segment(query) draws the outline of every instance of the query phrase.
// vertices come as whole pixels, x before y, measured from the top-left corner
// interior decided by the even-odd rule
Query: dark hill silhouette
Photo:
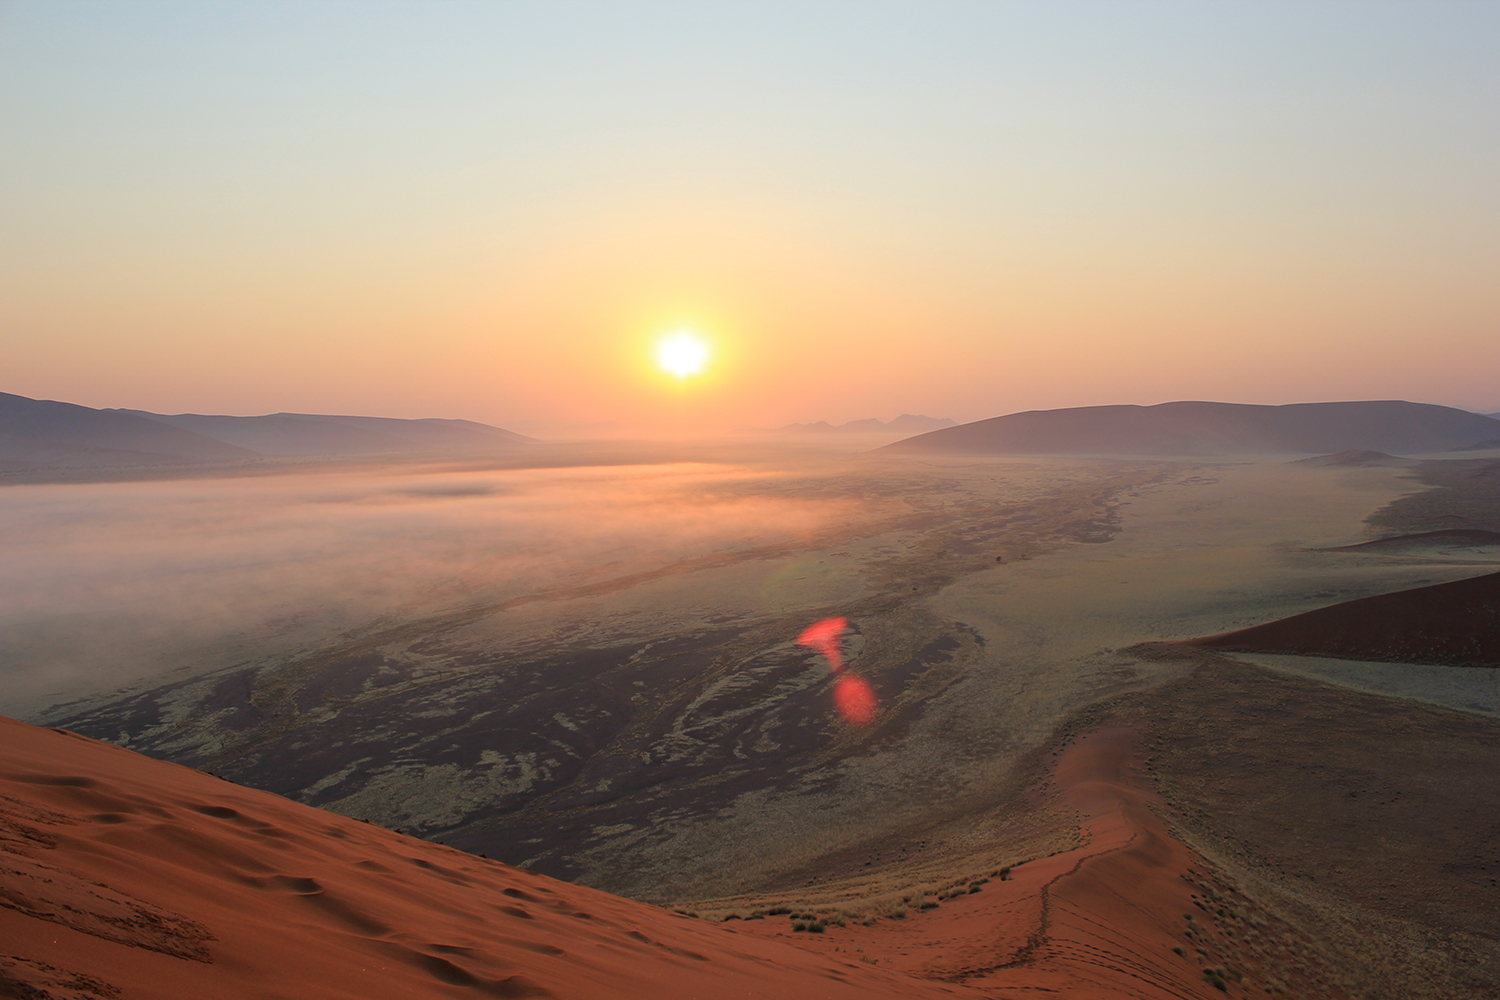
[[[1350,601],[1230,633],[1189,640],[1186,645],[1230,651],[1299,654],[1364,660],[1466,666],[1500,666],[1500,572],[1483,576]]]
[[[1439,452],[1500,436],[1500,421],[1454,408],[1401,401],[1368,401],[1291,404],[1278,406],[1189,401],[1144,406],[1118,405],[1021,412],[930,432],[885,446],[882,451],[914,453],[1151,455],[1175,456],[1327,454],[1358,450],[1411,454]]]
[[[507,450],[534,440],[499,428],[465,420],[388,418],[284,413],[250,417],[188,414],[162,415],[138,410],[89,408],[81,405],[0,393],[0,470],[80,468],[132,468],[238,462],[269,458],[384,454],[399,455],[440,452],[476,454]]]
[[[1399,552],[1437,548],[1500,546],[1500,532],[1485,529],[1465,528],[1451,528],[1382,538],[1355,544],[1318,549],[1314,551],[1387,552]]]
[[[1335,454],[1315,456],[1308,458],[1294,460],[1294,464],[1303,464],[1318,467],[1341,467],[1407,465],[1409,460],[1377,451],[1361,450],[1349,450]]]
[[[244,417],[236,416],[189,414],[164,415],[132,410],[126,412],[218,439],[267,456],[282,457],[369,454],[400,454],[436,451],[483,452],[505,449],[533,440],[512,432],[465,420],[387,418],[288,413]]]
[[[186,464],[209,461],[235,461],[258,457],[253,451],[193,431],[167,425],[127,412],[98,410],[74,404],[0,393],[0,459],[13,467],[60,465],[94,467]]]

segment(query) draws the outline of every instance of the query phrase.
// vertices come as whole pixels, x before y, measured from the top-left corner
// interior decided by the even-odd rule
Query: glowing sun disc
[[[662,340],[657,346],[657,362],[661,368],[681,378],[701,372],[706,364],[709,352],[706,344],[700,339],[689,331],[681,331]]]

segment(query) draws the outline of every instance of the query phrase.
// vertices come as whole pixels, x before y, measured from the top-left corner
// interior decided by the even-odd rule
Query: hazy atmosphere
[[[929,1000],[1269,998],[1456,1000],[1500,996],[1500,12],[1496,2],[963,2],[0,1],[0,997],[83,1000],[452,1000],[456,998]]]
[[[286,411],[462,417],[536,434],[678,433],[917,413],[971,420],[1025,409],[1193,398],[1259,403],[1398,397],[1488,411],[1500,409],[1497,268],[1500,263],[1500,9],[1488,2],[1044,3],[91,3],[7,1],[0,5],[0,305],[8,391],[102,407],[240,414]],[[700,330],[715,352],[706,379],[665,386],[648,359],[652,338],[681,324]]]
[[[868,518],[876,505],[847,496],[817,496],[830,488],[821,473],[694,464],[536,470],[364,469],[245,479],[18,486],[0,491],[0,516],[11,535],[0,577],[7,598],[0,624],[0,711],[18,711],[183,666],[228,665],[235,658],[293,650],[387,615],[417,615],[465,605],[488,605],[615,580],[714,554],[775,551],[816,536],[831,522]]]

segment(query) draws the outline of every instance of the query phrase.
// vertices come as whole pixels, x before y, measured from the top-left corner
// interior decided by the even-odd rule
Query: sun
[[[681,329],[659,341],[656,348],[657,363],[664,370],[681,379],[703,372],[709,356],[709,349],[706,343],[691,330]]]

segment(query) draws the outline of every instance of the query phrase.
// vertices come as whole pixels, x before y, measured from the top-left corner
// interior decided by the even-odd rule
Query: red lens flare
[[[843,667],[840,644],[841,637],[847,626],[847,619],[843,617],[834,617],[818,621],[802,631],[797,640],[800,645],[812,648],[823,655],[828,661],[834,672],[840,672]]]
[[[867,681],[861,677],[850,673],[837,678],[833,691],[834,703],[841,715],[849,722],[855,725],[864,726],[870,724],[874,719],[878,705],[876,695]]]
[[[844,719],[853,725],[864,726],[872,722],[877,712],[878,700],[868,681],[856,675],[844,674],[836,679],[833,690],[834,705]],[[836,674],[842,671],[841,637],[848,625],[846,617],[835,617],[819,621],[803,630],[797,640],[799,644],[813,649],[822,654]]]

